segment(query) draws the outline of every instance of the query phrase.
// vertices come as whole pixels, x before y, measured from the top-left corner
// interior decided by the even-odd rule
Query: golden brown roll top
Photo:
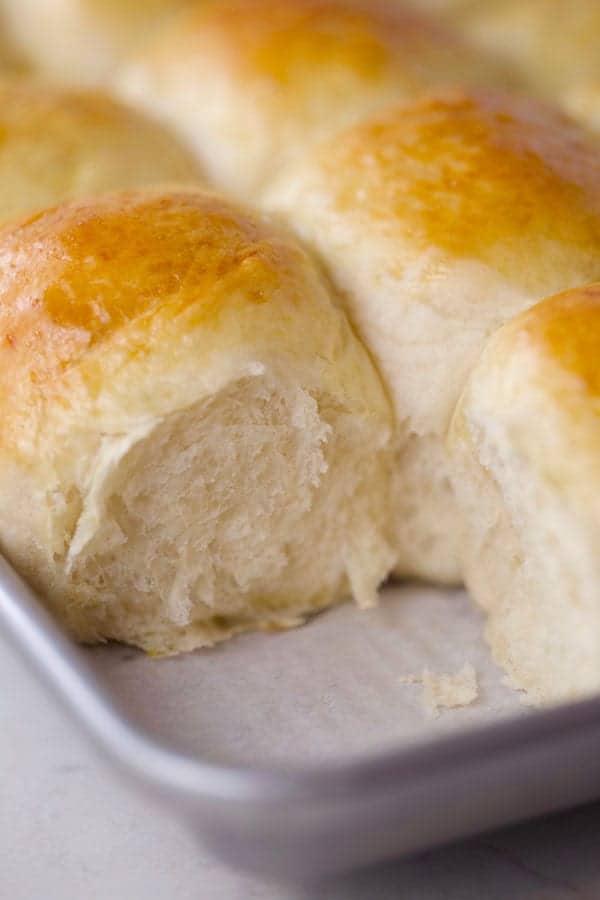
[[[374,357],[393,397],[398,426],[396,507],[399,571],[445,581],[459,580],[459,524],[449,483],[449,472],[442,444],[458,395],[487,337],[506,320],[552,291],[600,278],[600,157],[585,133],[560,114],[537,103],[489,93],[450,92],[388,110],[320,146],[306,162],[280,180],[267,199],[270,206],[280,211],[319,253],[346,302],[352,320]]]
[[[0,221],[65,200],[118,188],[163,182],[194,182],[200,180],[199,166],[189,152],[161,126],[99,92],[87,91],[75,92],[24,80],[2,79],[0,86]]]
[[[256,198],[267,183],[291,161],[303,155],[309,145],[393,101],[413,97],[429,86],[447,83],[503,83],[506,77],[436,25],[399,5],[352,0],[221,0],[193,7],[159,35],[143,55],[123,73],[118,85],[125,95],[172,123],[194,146],[212,178],[223,187],[246,198]]]
[[[386,538],[390,417],[383,390],[367,356],[307,254],[283,231],[207,192],[183,190],[121,193],[57,207],[0,232],[0,386],[2,427],[0,449],[0,544],[3,551],[43,593],[77,636],[88,641],[112,636],[161,653],[193,648],[253,627],[281,627],[298,623],[302,615],[353,592],[361,604],[370,603],[392,560]]]
[[[600,394],[600,285],[596,284],[562,294],[538,305],[532,313],[521,317],[516,327],[524,330],[542,363],[545,359],[548,365],[546,384],[550,393],[554,386],[568,403],[564,410],[577,418],[582,414],[593,414],[592,420],[596,426],[600,425],[598,418]],[[600,464],[600,459],[594,451],[596,462]]]
[[[559,701],[600,690],[600,383],[600,284],[548,298],[506,325],[490,340],[460,400],[449,439],[456,491],[464,513],[466,525],[462,549],[467,585],[489,614],[487,634],[496,659],[506,669],[512,685],[525,691],[529,702]]]
[[[25,61],[42,75],[58,81],[80,86],[105,83],[112,75],[115,68],[149,37],[155,29],[162,27],[172,14],[191,2],[198,3],[202,0],[67,0],[0,0],[0,22],[7,39]]]
[[[581,254],[589,259],[590,249],[597,247],[599,202],[598,191],[598,151],[582,131],[557,112],[534,101],[490,93],[449,91],[431,96],[416,104],[396,107],[353,128],[318,149],[302,172],[309,181],[312,172],[326,184],[334,213],[357,220],[370,220],[388,237],[408,241],[418,250],[436,250],[456,259],[482,259],[508,279],[534,287],[549,263],[562,270],[563,258],[536,265],[535,259],[527,261],[515,253],[525,236],[541,246],[552,239],[573,257]],[[282,178],[279,184],[281,192],[292,179]]]

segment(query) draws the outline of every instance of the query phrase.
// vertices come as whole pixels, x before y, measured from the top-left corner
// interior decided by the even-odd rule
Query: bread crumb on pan
[[[423,689],[422,694],[423,706],[430,716],[437,717],[441,708],[455,708],[469,706],[479,698],[479,689],[476,671],[470,663],[466,663],[457,672],[440,674],[432,672],[425,667],[421,675],[410,674],[401,678],[401,683],[408,684],[421,684]]]

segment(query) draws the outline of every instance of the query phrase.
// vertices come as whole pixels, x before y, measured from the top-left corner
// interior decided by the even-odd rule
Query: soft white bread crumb
[[[455,708],[468,706],[478,698],[479,694],[477,675],[471,663],[465,663],[462,668],[455,673],[438,674],[431,672],[428,668],[424,669],[421,675],[410,675],[402,677],[401,682],[407,684],[421,684],[423,688],[423,705],[428,714],[434,717],[438,715],[441,708]]]
[[[172,653],[212,643],[243,630],[297,625],[308,613],[351,595],[363,606],[371,605],[393,562],[388,530],[391,412],[375,370],[315,266],[292,236],[210,192],[183,190],[122,193],[70,204],[44,213],[0,234],[2,319],[7,340],[0,347],[3,442],[0,451],[0,539],[2,550],[44,595],[77,637],[90,642],[113,637],[158,653]]]

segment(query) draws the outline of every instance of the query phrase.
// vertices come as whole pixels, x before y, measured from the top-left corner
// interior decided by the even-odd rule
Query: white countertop
[[[566,900],[573,897],[600,898],[600,805],[588,807],[402,862],[388,865],[319,887],[291,888],[266,884],[227,869],[202,850],[181,827],[116,778],[63,715],[8,647],[0,642],[0,678],[3,686],[0,702],[0,900],[202,900],[317,900],[396,900]]]

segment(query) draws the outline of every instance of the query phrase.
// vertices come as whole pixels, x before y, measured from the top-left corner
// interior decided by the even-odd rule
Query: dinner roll
[[[317,250],[344,298],[354,325],[373,354],[394,401],[397,423],[395,492],[398,572],[451,583],[460,580],[458,522],[443,442],[459,392],[486,339],[501,324],[540,298],[563,288],[600,278],[600,157],[582,130],[558,113],[537,103],[489,93],[450,92],[389,110],[325,143],[304,163],[275,186],[266,201],[293,222],[299,234]]]
[[[117,188],[161,182],[192,182],[200,179],[198,163],[177,140],[161,126],[102,94],[91,92],[73,92],[19,80],[0,80],[0,221],[69,199]]]
[[[558,101],[572,114],[593,127],[600,129],[600,3],[596,0],[474,0],[469,0],[460,11],[452,10],[452,21],[472,43],[504,60],[516,71],[528,87],[546,97]]]
[[[449,437],[456,490],[464,510],[467,525],[463,549],[467,584],[488,615],[487,635],[497,661],[506,669],[511,685],[527,692],[527,699],[534,702],[560,701],[600,690],[600,378],[600,283],[547,299],[503,327],[489,342],[460,400]]]
[[[28,62],[45,75],[57,80],[78,85],[102,84],[110,76],[118,65],[176,10],[191,0],[0,0],[0,19],[4,32]]]
[[[313,262],[286,232],[212,194],[192,189],[123,192],[57,207],[0,231],[0,397],[0,545],[3,552],[44,596],[78,639],[90,642],[112,637],[158,653],[171,653],[209,644],[248,629],[297,625],[305,615],[352,593],[360,605],[372,604],[378,584],[389,570],[393,556],[386,535],[391,411],[375,370]]]
[[[257,199],[266,184],[291,161],[302,156],[310,144],[398,98],[411,98],[428,86],[448,82],[489,82],[504,78],[488,62],[474,56],[446,32],[412,12],[385,3],[361,0],[221,0],[191,8],[155,39],[144,54],[121,74],[117,88],[127,97],[167,120],[192,143],[214,182],[245,199]]]

